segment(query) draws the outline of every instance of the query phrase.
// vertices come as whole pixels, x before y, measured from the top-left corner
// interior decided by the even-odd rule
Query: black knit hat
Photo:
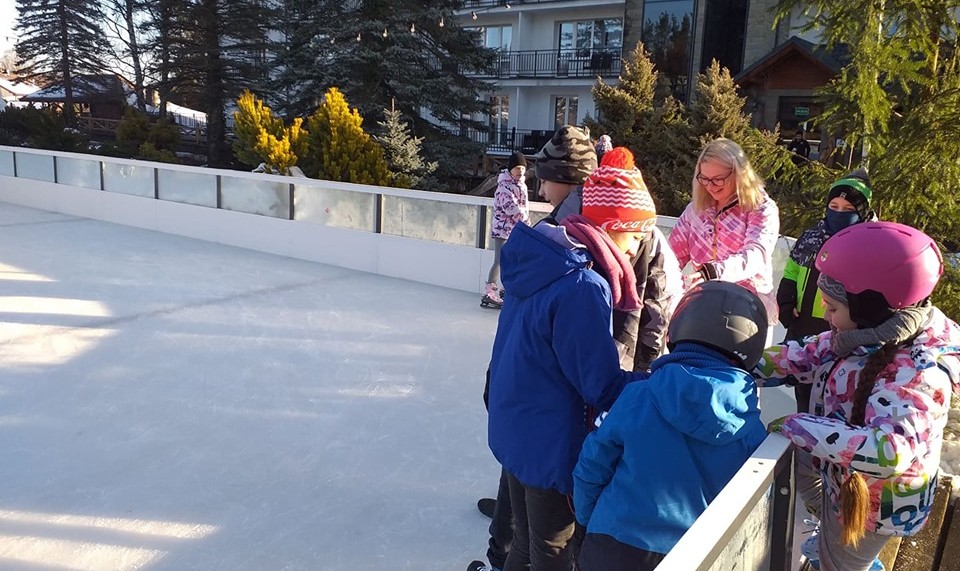
[[[525,157],[520,151],[514,151],[511,155],[508,161],[507,166],[507,170],[512,170],[514,167],[519,166],[527,167],[527,162]]]
[[[832,184],[828,193],[827,203],[838,197],[844,198],[852,204],[860,215],[861,220],[866,220],[870,209],[873,194],[868,173],[863,169],[857,169]]]
[[[537,161],[537,177],[542,180],[567,184],[582,185],[589,174],[598,167],[597,155],[594,147],[591,143],[588,130],[568,125],[559,129],[535,157]]]

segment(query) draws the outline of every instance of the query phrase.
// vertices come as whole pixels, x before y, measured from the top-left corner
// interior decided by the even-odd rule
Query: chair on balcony
[[[593,52],[590,58],[590,60],[586,67],[592,70],[601,71],[610,71],[612,68],[614,53],[607,51],[601,52]]]

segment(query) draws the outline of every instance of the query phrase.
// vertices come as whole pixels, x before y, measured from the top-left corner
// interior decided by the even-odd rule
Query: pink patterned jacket
[[[777,430],[792,441],[795,446],[812,454],[815,466],[819,466],[828,503],[839,519],[840,489],[851,469],[860,472],[870,491],[870,511],[866,529],[885,535],[910,536],[920,530],[928,516],[934,497],[944,431],[950,406],[951,389],[960,392],[960,327],[934,308],[923,329],[910,345],[897,352],[892,362],[879,375],[866,407],[865,426],[850,426],[846,420],[851,415],[855,387],[867,358],[877,347],[859,348],[846,358],[837,360],[830,350],[830,331],[809,339],[805,345],[792,342],[769,347],[757,368],[765,378],[778,378],[793,374],[802,383],[813,383],[810,414],[793,414],[782,419]]]
[[[491,237],[507,240],[514,226],[519,223],[527,223],[529,219],[527,189],[524,178],[518,181],[512,177],[508,171],[504,170],[499,174],[498,183],[494,196],[494,212],[491,230]]]
[[[689,261],[698,266],[708,262],[714,262],[720,279],[737,283],[753,291],[761,298],[767,310],[771,326],[776,322],[778,314],[772,274],[772,258],[779,234],[779,211],[775,202],[764,193],[763,200],[757,209],[746,213],[737,202],[720,209],[712,207],[699,214],[695,211],[693,203],[688,204],[669,236],[669,243],[677,257],[682,270]]]

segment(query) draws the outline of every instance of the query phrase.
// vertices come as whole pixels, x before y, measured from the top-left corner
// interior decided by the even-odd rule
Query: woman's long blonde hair
[[[712,198],[703,186],[695,178],[700,171],[700,165],[705,161],[715,161],[725,165],[734,171],[734,177],[737,189],[737,195],[741,208],[746,211],[755,210],[764,201],[763,190],[763,182],[755,172],[741,147],[731,140],[724,138],[718,138],[705,145],[698,159],[692,181],[692,201],[696,212],[700,213],[714,205]]]

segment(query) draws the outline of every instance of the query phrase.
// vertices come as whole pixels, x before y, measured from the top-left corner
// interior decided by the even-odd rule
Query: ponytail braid
[[[851,470],[840,491],[841,511],[843,521],[842,540],[845,545],[856,547],[860,539],[864,537],[870,499],[869,490],[863,477],[859,472]],[[864,426],[867,401],[881,372],[891,363],[900,345],[893,343],[887,343],[869,357],[857,380],[851,416],[847,422],[852,426]]]

